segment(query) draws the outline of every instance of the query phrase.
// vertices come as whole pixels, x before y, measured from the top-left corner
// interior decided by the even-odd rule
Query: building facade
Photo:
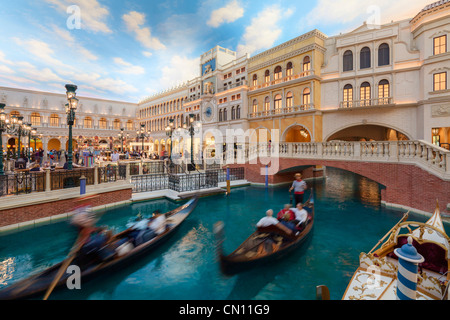
[[[358,141],[371,140],[381,141],[392,140],[424,140],[448,148],[450,119],[448,110],[450,97],[446,78],[450,63],[447,42],[448,33],[450,29],[450,9],[448,3],[427,6],[413,19],[394,22],[379,26],[364,25],[351,32],[328,38],[325,43],[326,51],[325,65],[322,69],[322,109],[324,116],[324,141],[339,140],[354,140]]]
[[[31,128],[36,128],[39,137],[36,141],[36,149],[41,148],[46,151],[53,150],[68,150],[68,127],[66,119],[65,105],[67,101],[66,95],[35,91],[0,87],[0,103],[6,104],[5,113],[10,116],[23,117],[23,122],[31,124]],[[135,112],[137,104],[99,99],[79,97],[80,102],[76,114],[76,120],[73,129],[73,148],[90,147],[101,149],[121,149],[121,141],[118,135],[123,127],[125,134],[133,134],[135,129]],[[5,149],[15,152],[18,145],[18,138],[5,134],[3,138]],[[22,143],[28,144],[27,137],[23,137]],[[29,146],[34,149],[34,141]]]
[[[284,142],[317,142],[337,140],[367,141],[372,140],[422,140],[450,149],[450,89],[448,85],[448,74],[450,70],[450,55],[448,41],[450,30],[450,1],[432,3],[410,19],[393,22],[378,26],[364,24],[351,32],[329,37],[316,29],[252,57],[248,55],[237,57],[236,52],[217,46],[200,56],[199,76],[179,86],[149,97],[135,104],[108,100],[81,97],[74,129],[74,145],[121,149],[118,134],[123,127],[128,138],[125,143],[140,150],[143,142],[135,137],[143,124],[145,150],[160,154],[174,152],[181,154],[195,144],[195,153],[210,157],[227,150],[226,139],[229,134],[256,132],[249,140],[264,142],[258,132],[265,131],[265,139]],[[0,87],[0,102],[6,104],[5,111],[11,115],[20,115],[42,134],[37,146],[46,150],[67,149],[68,139],[65,109],[66,95]],[[189,134],[182,128],[191,126],[192,114],[196,131],[193,143]],[[15,148],[17,137],[6,136],[7,148]],[[237,138],[231,143],[234,150],[243,148]],[[172,123],[171,132],[166,130]]]

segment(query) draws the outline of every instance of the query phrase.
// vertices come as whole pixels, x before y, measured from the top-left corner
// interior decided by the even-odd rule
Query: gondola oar
[[[68,256],[61,266],[55,278],[49,287],[43,299],[43,300],[47,300],[50,295],[56,286],[56,285],[62,276],[66,271],[70,264],[74,259],[75,258],[77,253],[81,248],[83,244],[83,243],[80,242],[81,236],[82,238],[81,234],[80,234],[70,252]]]

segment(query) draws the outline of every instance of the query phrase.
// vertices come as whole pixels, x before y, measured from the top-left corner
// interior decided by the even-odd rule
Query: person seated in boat
[[[274,218],[273,215],[273,211],[274,210],[270,209],[266,211],[266,216],[260,219],[258,223],[255,225],[259,228],[260,227],[267,227],[273,225],[275,225],[279,223],[278,219]]]
[[[295,219],[295,213],[291,210],[291,206],[290,204],[286,204],[282,210],[278,213],[277,218],[281,224],[282,224],[291,230],[295,232],[297,231],[296,226],[293,222]]]
[[[158,212],[160,211],[155,211],[154,216],[154,217],[150,223],[149,226],[150,230],[155,231],[153,232],[157,235],[159,235],[165,232],[167,225],[167,220],[165,214]]]
[[[295,215],[291,208],[291,205],[289,204],[285,204],[283,209],[279,211],[279,212],[277,215],[277,219],[280,221],[291,221],[295,220]]]
[[[294,211],[295,217],[294,223],[299,230],[303,228],[304,226],[304,224],[307,220],[308,216],[308,212],[304,208],[302,203],[298,203],[296,207],[297,208],[291,209]]]

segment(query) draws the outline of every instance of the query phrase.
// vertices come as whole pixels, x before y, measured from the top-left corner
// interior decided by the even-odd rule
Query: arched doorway
[[[76,149],[78,149],[78,143],[76,139],[73,139],[72,142],[72,151]],[[69,150],[69,139],[66,143],[65,150]]]
[[[33,152],[40,149],[43,149],[43,143],[41,139],[31,139],[30,144],[30,146],[33,150]]]
[[[49,141],[47,146],[47,150],[54,150],[52,149],[59,151],[57,150],[61,150],[61,142],[57,139],[54,138]]]
[[[304,143],[311,142],[311,136],[308,130],[308,129],[301,125],[293,125],[286,130],[283,136],[283,137],[282,141],[287,142],[295,142]]]
[[[406,134],[399,131],[395,129],[384,126],[378,125],[358,125],[345,128],[331,135],[327,140],[328,141],[336,140],[347,141],[391,141],[410,140]]]

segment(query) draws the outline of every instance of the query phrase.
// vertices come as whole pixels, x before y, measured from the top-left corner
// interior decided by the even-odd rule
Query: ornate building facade
[[[324,140],[414,140],[418,139],[441,145],[448,148],[450,119],[448,109],[450,96],[446,80],[450,63],[447,42],[450,25],[450,11],[448,3],[440,2],[426,7],[414,18],[378,26],[364,25],[351,32],[328,38],[325,42],[326,52],[325,64],[322,70],[322,108],[324,116]]]
[[[336,140],[422,140],[450,149],[450,89],[448,85],[448,74],[450,70],[450,52],[448,42],[450,30],[450,1],[439,1],[428,6],[410,19],[374,26],[365,24],[351,32],[328,37],[316,29],[252,57],[248,55],[237,57],[236,52],[217,46],[200,56],[199,76],[179,86],[149,97],[135,104],[122,102],[80,97],[74,134],[76,146],[92,145],[112,148],[120,146],[118,135],[122,127],[129,136],[128,144],[141,148],[141,142],[136,140],[136,132],[143,124],[146,135],[143,148],[156,153],[172,150],[179,153],[189,149],[191,137],[181,134],[183,126],[189,127],[191,114],[195,125],[201,123],[202,135],[194,137],[195,153],[203,152],[208,157],[227,148],[222,139],[227,136],[227,132],[246,132],[250,129],[266,131],[270,140],[275,129],[281,142],[316,142]],[[0,102],[5,103],[7,114],[20,115],[43,135],[38,145],[46,150],[67,148],[67,127],[65,119],[65,95],[0,87]],[[8,147],[16,145],[15,137],[7,137]],[[173,131],[171,137],[166,130],[171,122]],[[243,147],[234,140],[234,150]]]
[[[68,150],[68,126],[66,120],[67,116],[65,111],[66,95],[35,91],[0,87],[0,102],[6,104],[5,113],[11,116],[22,116],[24,123],[30,123],[32,128],[36,128],[39,137],[36,141],[36,147],[47,150]],[[121,149],[121,141],[118,136],[123,127],[125,134],[133,134],[135,129],[135,112],[137,104],[99,99],[79,97],[80,102],[76,114],[76,120],[73,129],[73,149],[86,146],[109,149],[116,148]],[[4,135],[4,146],[11,150],[16,148],[18,142],[16,137]],[[29,146],[34,148],[34,142]],[[23,141],[27,142],[26,136]]]

